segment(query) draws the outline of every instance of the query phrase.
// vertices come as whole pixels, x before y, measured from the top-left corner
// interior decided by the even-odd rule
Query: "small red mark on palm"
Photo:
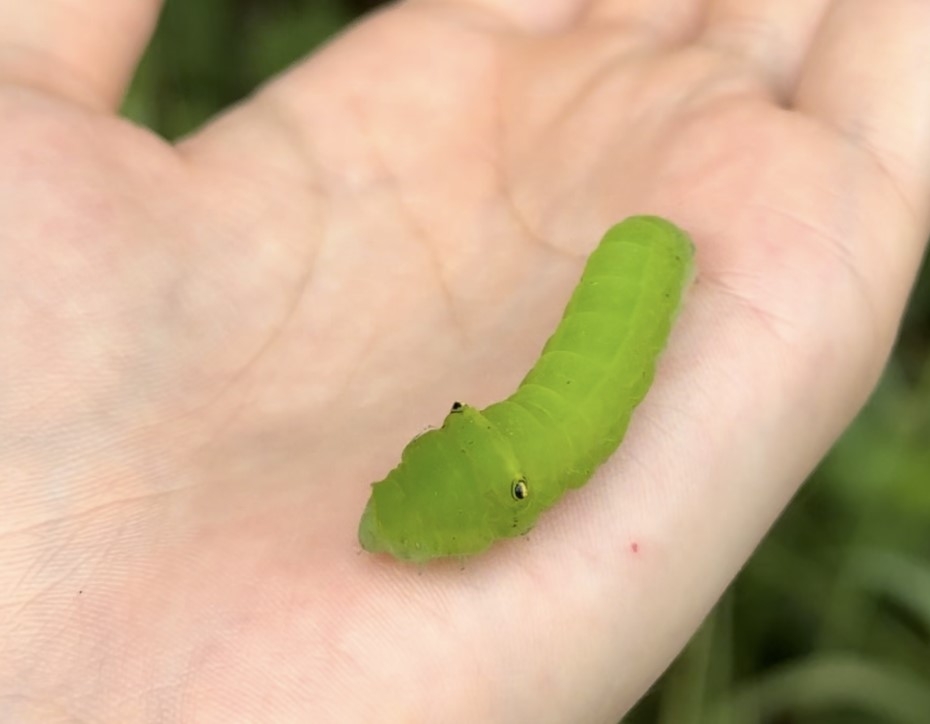
[[[632,552],[634,553],[638,553],[639,551],[639,546],[638,542],[633,541],[635,542],[632,542],[630,547]]]

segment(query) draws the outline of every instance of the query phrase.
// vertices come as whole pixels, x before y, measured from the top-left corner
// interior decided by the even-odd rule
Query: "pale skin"
[[[930,227],[930,4],[914,0],[704,0],[408,2],[371,18],[177,146],[114,115],[159,12],[156,0],[0,2],[0,718],[11,721],[613,722],[634,703],[680,649],[808,473],[862,405],[887,358]],[[479,558],[421,569],[360,552],[354,533],[372,481],[383,476],[410,437],[441,418],[454,398],[482,406],[511,392],[554,324],[588,252],[612,222],[635,212],[666,215],[693,234],[700,272],[649,395],[620,450],[585,489],[569,494],[528,537],[504,542]]]

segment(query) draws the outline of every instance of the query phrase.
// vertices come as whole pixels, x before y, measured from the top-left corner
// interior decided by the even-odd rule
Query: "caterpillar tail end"
[[[358,540],[364,550],[373,553],[380,552],[386,550],[384,542],[379,534],[379,527],[373,497],[368,501],[360,521],[358,531]]]

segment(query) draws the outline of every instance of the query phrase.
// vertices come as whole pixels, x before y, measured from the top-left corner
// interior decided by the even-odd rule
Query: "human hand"
[[[156,2],[87,1],[77,6],[38,0],[0,8],[0,371],[0,719],[15,721],[612,721],[634,702],[680,648],[802,480],[867,396],[888,353],[928,230],[930,155],[930,6],[916,2],[616,1],[407,2],[373,17],[182,143],[172,147],[112,115],[159,10]],[[608,225],[634,212],[666,215],[694,235],[700,270],[656,380],[621,449],[587,487],[566,497],[527,538],[503,542],[481,557],[421,569],[360,553],[354,533],[372,481],[384,475],[409,437],[439,420],[453,398],[481,406],[511,391],[552,329],[586,255]]]

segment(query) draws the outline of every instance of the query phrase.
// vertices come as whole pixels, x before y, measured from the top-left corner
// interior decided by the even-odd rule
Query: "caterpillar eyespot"
[[[686,233],[661,217],[633,216],[611,228],[589,258],[556,330],[545,345],[539,359],[511,396],[482,410],[454,401],[441,427],[416,436],[403,450],[400,463],[374,486],[359,525],[358,538],[365,551],[388,553],[400,559],[420,562],[439,557],[463,557],[479,553],[500,538],[520,536],[532,529],[541,513],[552,506],[568,489],[580,487],[621,443],[633,412],[652,384],[658,356],[665,345],[693,271],[694,248]]]

